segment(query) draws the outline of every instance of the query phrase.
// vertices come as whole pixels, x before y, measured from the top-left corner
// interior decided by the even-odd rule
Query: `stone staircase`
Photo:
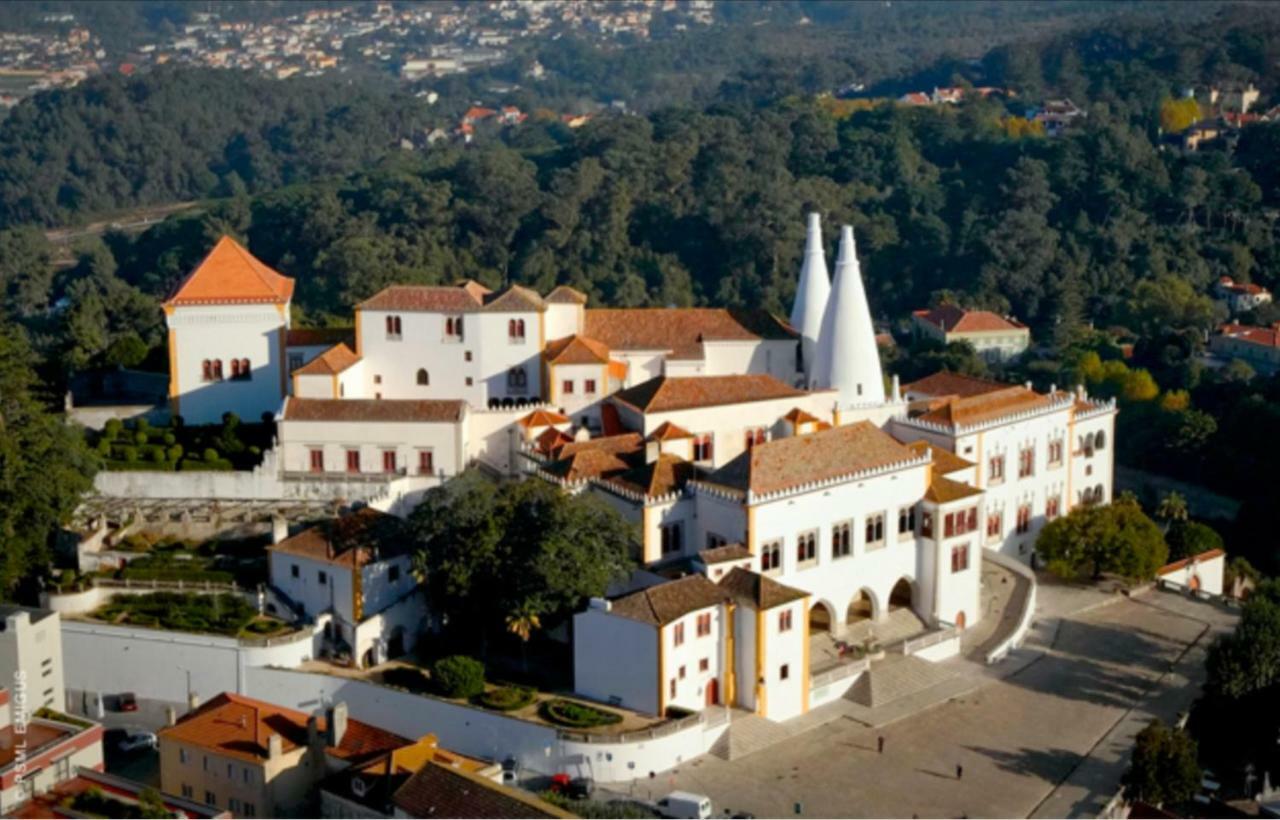
[[[736,760],[771,746],[789,738],[795,734],[795,729],[743,710],[733,709],[729,727],[710,749],[708,753],[727,761]]]
[[[914,657],[890,654],[882,661],[873,662],[869,670],[861,676],[844,697],[850,701],[869,708],[879,707],[906,696],[925,690],[952,678],[954,671],[934,663]]]

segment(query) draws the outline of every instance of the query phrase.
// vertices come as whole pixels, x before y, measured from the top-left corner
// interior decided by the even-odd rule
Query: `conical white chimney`
[[[882,405],[885,401],[884,385],[869,306],[861,276],[852,228],[846,225],[842,229],[834,281],[824,314],[818,346],[818,386],[837,390],[840,407]]]
[[[793,308],[790,319],[791,324],[801,335],[802,361],[805,373],[805,384],[813,385],[816,375],[818,340],[831,287],[823,246],[819,213],[809,213],[807,220],[807,231],[805,251]]]

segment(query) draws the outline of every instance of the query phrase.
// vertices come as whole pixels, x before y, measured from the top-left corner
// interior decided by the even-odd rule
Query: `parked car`
[[[120,693],[118,700],[118,709],[122,712],[133,712],[138,710],[138,706],[136,694],[132,692]]]
[[[663,817],[684,820],[703,820],[712,816],[712,801],[704,795],[680,791],[671,793],[657,801],[656,808]]]
[[[116,748],[123,753],[130,753],[146,749],[156,749],[158,742],[157,737],[153,732],[139,731],[130,733],[123,739],[118,742]]]

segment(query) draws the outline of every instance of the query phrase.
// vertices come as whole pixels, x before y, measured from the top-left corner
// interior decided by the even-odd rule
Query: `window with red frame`
[[[347,472],[354,473],[360,472],[360,454],[358,450],[346,450],[346,464]]]
[[[988,477],[988,481],[995,482],[1003,480],[1005,472],[1005,459],[1004,455],[996,455],[989,458]]]
[[[781,563],[782,545],[780,541],[772,541],[762,546],[761,555],[761,571],[766,572],[781,568]]]
[[[696,625],[696,633],[697,637],[704,637],[711,634],[712,624],[712,617],[711,613],[704,613],[697,616]]]
[[[382,453],[382,465],[384,473],[395,473],[397,469],[397,455],[395,450],[384,450]]]
[[[1027,447],[1020,450],[1019,455],[1019,478],[1024,478],[1033,475],[1034,471],[1034,447]]]
[[[1060,512],[1060,498],[1057,496],[1053,496],[1046,499],[1046,507],[1045,511],[1046,519],[1052,520],[1059,516]]]
[[[1029,532],[1032,514],[1030,503],[1019,506],[1017,513],[1017,518],[1016,533],[1021,534]]]
[[[324,453],[322,449],[314,448],[309,452],[310,460],[310,470],[313,472],[324,472]]]
[[[988,513],[987,520],[986,533],[988,537],[999,537],[1002,533],[1002,515],[997,512]]]
[[[967,570],[969,566],[969,545],[959,545],[952,548],[951,553],[951,572],[955,573]]]
[[[703,434],[694,438],[693,447],[693,461],[708,461],[712,459],[713,455],[713,439],[711,434]]]
[[[793,614],[792,610],[788,609],[779,613],[779,632],[786,632],[791,630],[793,625]]]
[[[681,646],[684,642],[685,636],[683,623],[676,623],[673,628],[673,642],[674,646]]]
[[[433,451],[427,450],[422,450],[418,452],[418,470],[420,474],[429,475],[434,473],[433,456]]]

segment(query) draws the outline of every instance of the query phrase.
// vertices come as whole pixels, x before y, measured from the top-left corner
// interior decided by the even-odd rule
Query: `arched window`
[[[512,368],[508,370],[507,379],[507,385],[509,390],[524,390],[527,386],[527,374],[523,368]]]
[[[416,378],[417,385],[425,386],[429,386],[429,376],[428,372],[425,368],[421,368],[417,371]]]
[[[246,358],[240,359],[240,378],[247,380],[251,378],[251,373],[250,360]]]
[[[231,377],[233,380],[240,378],[240,364],[239,360],[233,359],[230,362]]]
[[[515,319],[511,319],[509,322],[509,337],[514,338],[517,336],[517,323]]]
[[[1094,488],[1094,503],[1105,503],[1105,491],[1102,485],[1100,484]]]
[[[1094,437],[1094,446],[1096,450],[1100,450],[1104,449],[1106,441],[1105,431],[1098,431]]]
[[[523,341],[525,337],[525,321],[522,319],[514,321],[514,336],[519,340]]]
[[[454,319],[451,317],[447,317],[445,325],[445,336],[451,336],[455,335],[454,330]]]
[[[213,380],[213,372],[211,360],[203,360],[202,365],[202,380],[207,382]]]
[[[213,380],[223,380],[223,373],[222,360],[213,360]]]

